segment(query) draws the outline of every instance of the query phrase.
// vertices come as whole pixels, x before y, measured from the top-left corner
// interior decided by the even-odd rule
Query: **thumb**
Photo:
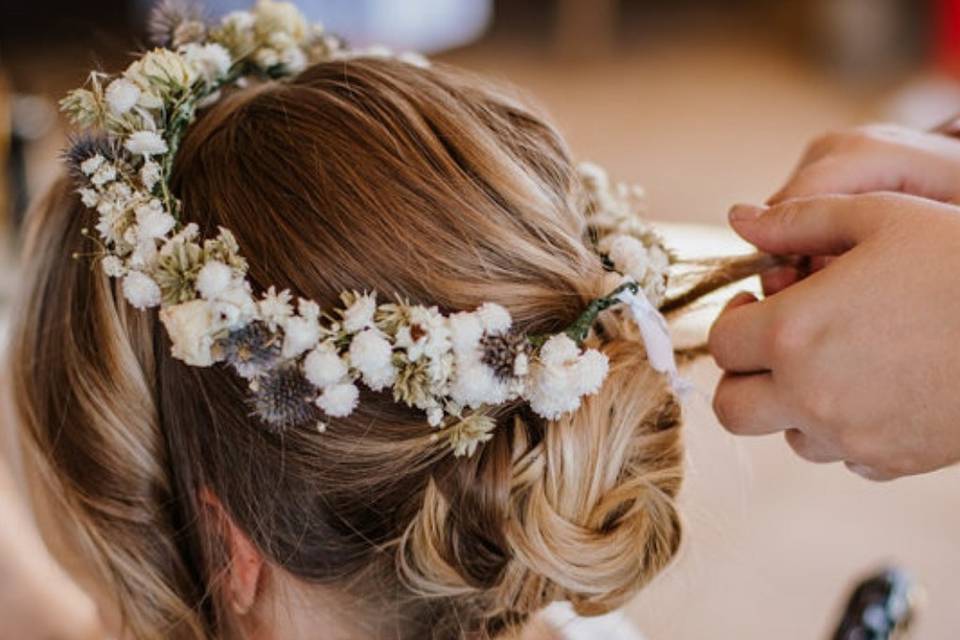
[[[839,255],[859,244],[881,225],[892,205],[886,196],[876,195],[858,196],[830,196],[791,200],[766,208],[749,205],[735,205],[729,213],[730,224],[739,235],[762,251],[779,255]]]

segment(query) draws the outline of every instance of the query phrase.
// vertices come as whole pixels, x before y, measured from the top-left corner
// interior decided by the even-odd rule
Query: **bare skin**
[[[763,207],[738,205],[729,213],[732,228],[761,250],[780,255],[813,256],[809,269],[783,268],[764,276],[765,300],[746,295],[735,296],[711,330],[710,350],[725,373],[717,389],[714,407],[722,424],[733,433],[755,435],[783,432],[797,454],[814,462],[844,461],[853,470],[868,478],[882,480],[931,471],[960,461],[960,394],[954,393],[960,370],[960,226],[960,176],[960,143],[950,137],[889,127],[874,127],[825,136],[811,144],[787,185]]]

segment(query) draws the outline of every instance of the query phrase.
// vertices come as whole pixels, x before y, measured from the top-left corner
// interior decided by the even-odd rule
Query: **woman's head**
[[[544,421],[521,402],[498,411],[494,436],[470,458],[455,458],[424,422],[422,413],[395,403],[390,395],[365,392],[354,415],[331,422],[324,434],[310,428],[271,434],[251,414],[246,385],[225,367],[192,368],[175,359],[155,314],[131,309],[105,274],[70,254],[90,252],[83,207],[63,184],[31,221],[28,289],[16,336],[14,360],[18,408],[52,487],[77,520],[79,540],[91,550],[103,583],[115,590],[134,636],[198,638],[225,633],[237,616],[229,612],[232,539],[240,535],[267,563],[259,581],[268,586],[283,576],[356,605],[362,636],[412,638],[496,634],[553,601],[570,600],[583,613],[603,612],[622,603],[667,564],[679,546],[680,528],[674,502],[681,481],[680,415],[665,378],[651,369],[634,329],[611,314],[589,340],[607,355],[612,369],[600,392],[560,421]],[[585,235],[584,194],[567,150],[555,131],[527,108],[463,75],[437,67],[423,69],[394,61],[369,59],[314,65],[290,82],[270,82],[236,92],[212,107],[190,128],[177,155],[172,184],[189,219],[206,231],[229,228],[250,262],[249,278],[257,289],[273,284],[333,308],[341,291],[375,289],[385,298],[399,297],[452,312],[495,301],[508,309],[520,329],[536,335],[563,330],[610,284]]]

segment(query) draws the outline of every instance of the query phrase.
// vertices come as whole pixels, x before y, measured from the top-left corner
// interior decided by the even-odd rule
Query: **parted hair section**
[[[548,422],[520,401],[494,409],[496,427],[472,457],[455,457],[416,411],[394,401],[392,395],[365,390],[353,415],[329,421],[325,432],[303,427],[275,434],[253,418],[246,385],[224,367],[190,368],[174,358],[154,313],[133,310],[102,271],[70,256],[97,250],[86,234],[82,205],[65,181],[33,215],[25,254],[27,277],[12,350],[15,391],[28,461],[37,469],[49,501],[66,509],[65,532],[89,557],[99,588],[119,604],[131,637],[195,639],[233,636],[220,590],[226,560],[217,525],[198,497],[209,490],[272,566],[305,582],[337,589],[356,601],[371,638],[492,638],[516,626],[553,601],[570,601],[581,614],[599,614],[621,605],[667,565],[680,547],[681,525],[674,502],[682,480],[681,412],[665,377],[651,368],[635,326],[616,312],[607,312],[585,344],[603,351],[611,366],[603,388],[572,413]],[[315,64],[290,82],[267,82],[235,91],[200,116],[178,151],[172,184],[188,217],[206,232],[230,228],[248,261],[254,288],[277,285],[332,308],[342,291],[367,290],[452,312],[494,301],[509,310],[516,327],[530,335],[561,331],[580,315],[589,301],[609,293],[609,278],[586,236],[584,196],[571,156],[553,128],[520,101],[465,74],[441,67],[421,68],[390,60],[368,59]]]

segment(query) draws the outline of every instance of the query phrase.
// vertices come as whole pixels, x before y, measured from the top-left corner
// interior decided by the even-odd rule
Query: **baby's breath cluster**
[[[329,421],[348,417],[357,409],[362,388],[391,395],[395,402],[424,413],[425,421],[446,439],[455,455],[470,455],[493,435],[495,407],[523,400],[539,415],[551,421],[579,408],[583,397],[598,392],[608,371],[607,358],[599,351],[580,346],[598,312],[641,291],[653,300],[662,295],[668,258],[658,238],[637,219],[627,191],[611,186],[601,170],[584,165],[582,175],[589,202],[590,229],[609,266],[625,275],[625,283],[606,298],[595,301],[569,331],[554,335],[529,337],[516,328],[507,309],[489,302],[470,312],[443,314],[438,309],[401,300],[379,304],[375,293],[344,292],[338,309],[323,311],[317,303],[271,287],[258,295],[247,278],[247,264],[231,231],[220,228],[215,236],[204,238],[197,224],[183,222],[180,202],[169,190],[170,172],[179,143],[198,110],[217,100],[223,89],[251,78],[281,79],[296,74],[313,61],[389,55],[385,50],[351,51],[317,25],[309,24],[291,3],[259,0],[251,11],[232,12],[215,24],[206,23],[199,12],[173,0],[165,1],[155,10],[149,29],[157,45],[116,77],[93,72],[87,86],[69,93],[61,107],[83,132],[66,154],[83,205],[98,212],[93,231],[86,232],[101,244],[100,266],[108,276],[119,280],[124,297],[137,309],[158,308],[175,357],[192,367],[229,366],[250,385],[252,410],[269,430],[277,432],[311,423],[324,431]],[[420,56],[397,56],[410,64],[426,64]]]
[[[585,162],[578,166],[579,177],[586,197],[587,227],[592,242],[611,270],[641,284],[644,293],[655,308],[660,305],[666,295],[668,275],[672,259],[661,238],[644,218],[645,196],[642,187],[611,181],[604,169],[596,164]]]
[[[348,417],[358,406],[361,385],[375,392],[391,392],[395,402],[425,412],[426,421],[434,428],[450,427],[451,445],[461,453],[473,450],[479,440],[467,438],[468,432],[482,438],[492,421],[479,418],[495,407],[519,399],[531,399],[536,412],[551,420],[578,407],[582,396],[597,392],[607,372],[607,360],[598,350],[583,350],[565,334],[550,337],[539,351],[526,336],[515,332],[509,312],[498,304],[486,303],[474,311],[443,315],[437,308],[410,304],[403,301],[378,304],[375,293],[343,293],[341,307],[321,316],[316,304],[300,299],[295,310],[290,292],[271,289],[258,301],[254,332],[248,329],[222,334],[209,351],[204,345],[200,362],[222,358],[248,379],[266,411],[258,411],[266,422],[282,427],[297,423],[305,412],[304,403],[315,405],[323,419]],[[285,403],[266,398],[276,393],[269,381],[275,371],[302,373],[305,392],[290,402],[288,415],[276,409]],[[172,332],[176,353],[187,353],[198,343],[196,332]],[[196,323],[207,324],[207,315],[202,315]],[[186,345],[176,346],[181,337]]]

